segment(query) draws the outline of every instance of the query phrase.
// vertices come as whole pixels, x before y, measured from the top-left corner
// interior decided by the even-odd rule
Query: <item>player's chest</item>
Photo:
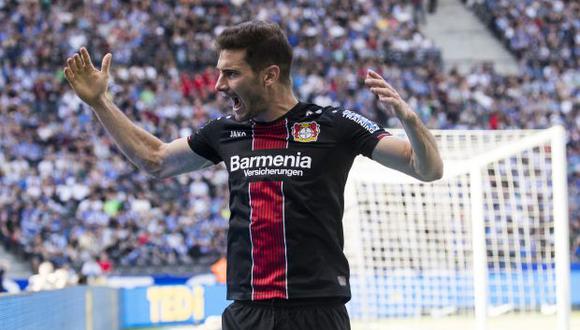
[[[221,133],[220,151],[232,178],[243,179],[279,178],[310,179],[323,174],[327,168],[340,159],[340,146],[337,141],[335,128],[330,123],[320,122],[312,120],[306,121],[291,122],[286,120],[270,125],[246,125],[234,126]]]

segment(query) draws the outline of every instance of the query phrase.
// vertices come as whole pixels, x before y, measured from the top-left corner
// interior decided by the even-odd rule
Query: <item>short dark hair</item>
[[[222,50],[246,50],[245,60],[254,72],[258,72],[270,65],[278,65],[280,68],[280,79],[285,83],[290,84],[290,73],[293,54],[292,49],[285,34],[277,24],[256,20],[251,20],[234,26],[228,27],[217,37],[216,46],[218,52]]]

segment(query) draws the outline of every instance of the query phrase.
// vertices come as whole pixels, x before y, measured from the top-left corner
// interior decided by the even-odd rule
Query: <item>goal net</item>
[[[559,126],[545,130],[472,131],[433,131],[445,165],[443,179],[429,183],[423,183],[403,174],[383,167],[371,160],[359,156],[351,170],[345,193],[345,211],[344,215],[345,251],[350,263],[353,297],[348,307],[353,322],[364,323],[366,328],[385,329],[384,321],[400,318],[444,319],[458,317],[470,320],[470,329],[486,329],[491,321],[501,315],[553,315],[551,329],[567,330],[570,309],[569,286],[569,263],[564,129]],[[394,135],[404,136],[404,131],[395,131]]]

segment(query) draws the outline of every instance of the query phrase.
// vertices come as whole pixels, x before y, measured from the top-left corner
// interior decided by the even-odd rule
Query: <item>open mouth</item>
[[[242,103],[240,98],[236,96],[232,96],[233,106],[233,110],[236,111],[240,109],[242,105]]]

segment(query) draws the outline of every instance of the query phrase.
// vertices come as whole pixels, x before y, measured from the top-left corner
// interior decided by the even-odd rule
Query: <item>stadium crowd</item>
[[[166,141],[191,134],[205,122],[229,112],[230,104],[214,92],[216,54],[212,40],[225,26],[252,18],[275,21],[284,28],[295,53],[294,87],[300,99],[325,105],[334,103],[358,111],[390,128],[399,125],[397,120],[380,115],[373,95],[362,85],[367,68],[372,67],[385,76],[419,114],[431,129],[467,128],[472,129],[545,128],[557,123],[566,125],[569,136],[568,151],[573,248],[580,259],[580,216],[578,195],[580,184],[580,119],[578,115],[579,74],[574,67],[551,61],[540,69],[523,70],[520,76],[504,76],[495,72],[491,64],[480,64],[467,74],[442,70],[440,52],[414,24],[410,1],[332,1],[328,0],[260,1],[149,1],[37,2],[0,2],[0,239],[7,248],[24,254],[36,269],[41,262],[49,260],[57,267],[65,265],[88,272],[109,272],[120,266],[192,264],[199,256],[223,256],[228,214],[227,171],[222,167],[160,181],[148,177],[125,160],[91,112],[70,90],[61,72],[66,58],[85,45],[97,64],[107,51],[113,54],[111,93],[118,106],[136,123]]]
[[[535,84],[534,93],[544,100],[550,97],[553,101],[544,110],[532,108],[531,113],[537,113],[540,121],[548,115],[558,115],[565,120],[569,135],[568,148],[568,176],[569,182],[572,258],[580,261],[580,125],[580,73],[578,69],[580,65],[580,3],[572,0],[532,0],[518,1],[496,0],[465,1],[495,35],[520,62],[520,76]],[[548,104],[542,103],[538,106],[543,107]],[[531,104],[535,104],[533,98]]]
[[[578,56],[578,46],[580,42],[578,35],[580,8],[580,2],[569,0],[534,0],[518,1],[496,0],[483,0],[471,5],[477,14],[506,46],[531,72],[539,74],[543,68],[549,65],[557,65],[560,69],[571,68],[578,68],[579,61]]]

